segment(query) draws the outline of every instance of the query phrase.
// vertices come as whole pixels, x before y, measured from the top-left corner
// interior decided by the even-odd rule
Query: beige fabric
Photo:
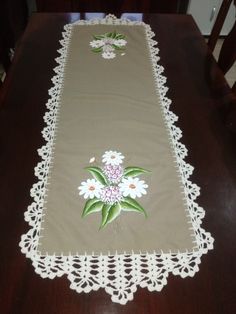
[[[149,54],[143,26],[109,26],[105,25],[89,26],[82,26],[74,25],[66,68],[64,84],[61,100],[60,115],[57,133],[53,165],[50,175],[46,207],[41,233],[42,237],[38,249],[42,254],[82,254],[101,253],[146,252],[170,252],[190,250],[194,247],[191,225],[188,220],[181,187],[175,166],[172,150],[156,93]],[[94,213],[82,219],[81,214],[86,201],[78,193],[77,187],[83,181],[93,177],[83,168],[89,165],[89,159],[94,156],[101,164],[101,155],[108,150],[115,150],[121,152],[125,157],[124,166],[138,166],[151,170],[150,174],[141,177],[149,184],[148,194],[138,200],[148,213],[148,218],[133,212],[123,212],[116,220],[99,231],[101,213]],[[93,34],[101,34],[115,30],[125,35],[128,42],[125,56],[118,55],[115,59],[109,60],[102,58],[101,54],[93,53],[89,44]]]

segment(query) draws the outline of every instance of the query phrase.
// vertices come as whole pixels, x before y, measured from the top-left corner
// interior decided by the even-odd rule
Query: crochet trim
[[[195,201],[199,194],[200,189],[197,185],[191,182],[190,177],[194,168],[184,160],[187,155],[187,149],[180,141],[183,132],[175,125],[177,117],[170,109],[171,101],[166,96],[167,91],[166,78],[163,74],[164,68],[158,63],[160,59],[158,53],[157,42],[153,40],[154,34],[149,26],[143,22],[134,22],[127,19],[118,19],[112,15],[107,15],[104,19],[80,20],[72,24],[68,24],[64,26],[63,38],[60,42],[62,47],[58,51],[60,55],[56,60],[58,65],[54,70],[56,74],[52,80],[54,86],[49,91],[49,99],[46,105],[48,110],[45,114],[44,119],[46,125],[42,132],[44,138],[46,142],[38,151],[41,160],[35,168],[35,174],[39,181],[33,185],[31,191],[32,203],[25,213],[25,219],[31,228],[26,234],[22,235],[20,245],[22,253],[31,259],[36,272],[43,278],[53,278],[66,275],[71,283],[70,288],[79,292],[88,292],[102,288],[110,295],[113,302],[124,304],[133,299],[133,295],[138,286],[145,287],[150,291],[160,291],[167,282],[167,278],[170,272],[183,278],[188,276],[192,277],[199,269],[200,260],[201,256],[213,248],[214,240],[210,234],[203,229],[201,225],[205,212]],[[121,254],[92,256],[94,255],[70,255],[66,256],[48,255],[40,255],[37,249],[40,238],[41,223],[43,218],[44,198],[47,192],[47,184],[51,165],[53,158],[53,150],[56,138],[57,126],[64,72],[73,25],[95,25],[97,24],[120,25],[141,25],[145,28],[147,43],[153,70],[153,74],[156,86],[157,97],[159,97],[164,119],[170,136],[171,144],[173,148],[175,161],[177,165],[180,180],[183,188],[187,214],[195,240],[196,245],[192,251],[173,253],[159,253]]]

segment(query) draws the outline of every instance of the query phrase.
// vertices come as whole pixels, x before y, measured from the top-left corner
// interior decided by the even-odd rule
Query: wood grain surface
[[[156,34],[160,49],[161,62],[165,69],[165,74],[168,78],[168,97],[172,99],[172,109],[179,117],[178,125],[183,131],[183,142],[189,150],[187,160],[196,168],[191,179],[201,187],[201,196],[197,199],[207,212],[202,226],[212,234],[215,239],[214,250],[203,256],[199,272],[192,278],[183,279],[172,275],[168,278],[168,283],[161,292],[150,292],[146,289],[138,288],[133,301],[124,306],[112,303],[109,295],[103,290],[86,294],[79,294],[69,288],[69,282],[65,276],[54,280],[43,279],[35,273],[31,261],[22,254],[18,245],[21,235],[29,229],[24,219],[24,212],[31,201],[29,190],[35,181],[34,168],[39,160],[37,150],[44,142],[40,132],[44,126],[43,117],[49,89],[52,85],[51,78],[54,74],[53,69],[56,65],[55,59],[64,24],[76,19],[77,14],[56,14],[38,13],[32,17],[24,35],[18,44],[12,66],[0,91],[0,254],[0,312],[14,314],[73,314],[110,314],[119,313],[126,314],[228,314],[236,313],[235,283],[236,265],[236,153],[235,145],[236,134],[231,131],[227,123],[227,117],[231,107],[236,105],[231,91],[191,17],[182,15],[144,15],[144,20],[151,25]]]
[[[163,0],[115,0],[111,1],[97,0],[36,0],[37,10],[40,12],[107,12],[111,13],[118,12],[141,12],[150,13],[148,12],[157,13],[186,13],[189,0],[173,0],[169,1]]]

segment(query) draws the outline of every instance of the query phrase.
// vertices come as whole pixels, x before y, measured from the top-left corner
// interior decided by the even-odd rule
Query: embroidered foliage
[[[96,53],[102,53],[102,57],[106,59],[112,59],[116,57],[116,53],[114,52],[120,51],[123,53],[120,55],[124,55],[125,45],[126,47],[127,42],[125,39],[125,35],[118,33],[115,31],[113,32],[106,33],[102,35],[93,35],[94,40],[90,42],[90,46],[93,48],[91,50]]]
[[[102,157],[102,161],[105,165],[101,168],[96,166],[85,167],[94,178],[83,182],[81,184],[78,188],[80,190],[79,194],[88,199],[83,209],[82,216],[83,217],[96,212],[101,212],[102,217],[100,229],[104,227],[109,223],[116,219],[120,215],[121,211],[131,211],[143,214],[147,217],[146,211],[135,199],[136,197],[140,198],[147,193],[146,190],[148,186],[145,182],[136,177],[142,174],[149,173],[149,171],[140,167],[128,167],[124,168],[120,165],[123,163],[124,156],[120,153],[115,151],[106,151]]]

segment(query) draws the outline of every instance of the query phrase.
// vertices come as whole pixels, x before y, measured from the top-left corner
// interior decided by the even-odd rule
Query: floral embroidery
[[[103,167],[103,171],[107,177],[110,183],[119,183],[123,175],[123,167],[119,165],[116,165],[108,164]]]
[[[146,194],[146,188],[148,188],[148,186],[144,181],[139,179],[140,178],[127,177],[129,178],[123,178],[122,182],[119,185],[120,189],[123,193],[124,196],[129,196],[132,198],[141,197],[141,196]]]
[[[88,199],[83,210],[82,217],[95,212],[101,212],[102,218],[100,228],[104,227],[109,223],[110,223],[118,217],[122,211],[132,211],[144,214],[146,218],[147,216],[145,209],[135,200],[136,197],[140,198],[147,193],[146,190],[148,187],[144,180],[140,180],[137,176],[151,172],[147,170],[139,167],[121,167],[124,157],[120,152],[112,151],[106,151],[102,157],[102,161],[105,165],[101,168],[96,166],[85,167],[94,178],[83,182],[81,184],[77,189],[80,190],[79,195],[83,195],[84,199]],[[95,157],[93,157],[89,160],[96,161]]]
[[[90,46],[92,47],[92,51],[98,53],[102,53],[102,57],[106,59],[112,59],[116,57],[116,52],[118,51],[122,51],[121,55],[123,56],[125,54],[124,51],[127,42],[125,39],[125,35],[123,35],[114,31],[115,32],[106,33],[103,35],[93,35],[94,40],[90,42]]]
[[[80,190],[79,194],[84,196],[85,199],[89,198],[91,199],[95,197],[99,197],[100,195],[101,190],[103,186],[102,185],[100,182],[94,179],[89,179],[85,182],[82,182],[80,187],[78,189]]]
[[[122,163],[124,158],[124,157],[120,152],[112,151],[107,151],[107,153],[106,151],[102,157],[103,158],[102,161],[103,162],[108,165],[118,165]]]
[[[104,203],[112,205],[118,202],[122,201],[123,198],[122,193],[118,186],[114,186],[113,185],[104,187],[103,188],[101,191],[100,199],[101,197],[101,199]]]

